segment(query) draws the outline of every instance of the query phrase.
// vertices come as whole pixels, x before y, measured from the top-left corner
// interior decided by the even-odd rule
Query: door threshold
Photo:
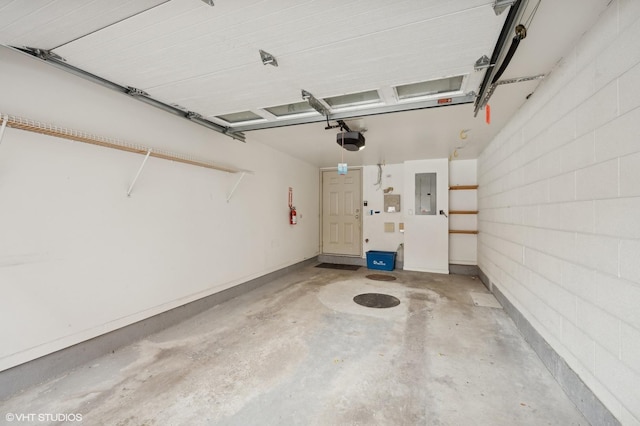
[[[366,259],[361,257],[350,255],[319,254],[318,261],[324,263],[329,263],[351,265],[366,266],[367,264]]]

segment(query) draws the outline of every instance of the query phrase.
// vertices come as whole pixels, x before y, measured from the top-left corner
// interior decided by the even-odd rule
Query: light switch
[[[393,222],[385,222],[384,225],[384,232],[395,232],[395,223]]]

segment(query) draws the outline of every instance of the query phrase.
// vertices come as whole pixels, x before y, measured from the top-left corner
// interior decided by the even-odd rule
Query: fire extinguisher
[[[293,190],[290,186],[289,189],[289,202],[288,204],[290,209],[289,220],[290,225],[296,225],[297,223],[297,216],[296,209],[293,205]]]

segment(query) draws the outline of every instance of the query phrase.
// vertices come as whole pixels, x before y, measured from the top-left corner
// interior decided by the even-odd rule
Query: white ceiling
[[[377,89],[385,105],[398,104],[393,86],[457,75],[466,75],[460,95],[478,90],[485,71],[473,71],[474,62],[483,54],[490,57],[508,12],[496,17],[490,0],[407,0],[390,2],[379,0],[216,0],[213,8],[199,0],[78,1],[74,0],[0,0],[0,45],[50,49],[72,65],[125,86],[133,86],[168,104],[176,104],[221,123],[215,116],[242,111],[252,111],[274,121],[262,108],[301,101],[302,88],[319,98]],[[366,129],[367,148],[359,153],[344,152],[344,159],[351,165],[401,162],[410,159],[447,157],[456,153],[458,158],[475,158],[540,82],[536,81],[499,86],[491,100],[492,122],[488,126],[481,115],[474,119],[472,104],[468,104],[364,117],[349,123],[355,129]],[[606,7],[610,0],[542,0],[527,35],[503,78],[530,76],[548,72]],[[247,143],[265,143],[321,167],[335,166],[343,153],[335,142],[336,130],[324,130],[325,122],[246,132]],[[261,64],[259,48],[276,56],[278,67]],[[538,0],[529,0],[528,11],[532,10]]]

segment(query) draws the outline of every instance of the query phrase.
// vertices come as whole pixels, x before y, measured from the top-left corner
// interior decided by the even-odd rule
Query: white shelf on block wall
[[[478,196],[477,160],[456,160],[449,163],[449,185],[448,190],[449,202],[448,221],[450,230],[448,235],[449,243],[449,263],[461,265],[477,265],[478,261],[477,257],[479,233]]]
[[[450,210],[448,214],[455,215],[477,215],[479,211],[475,210]],[[477,190],[478,185],[458,185],[456,186],[450,186],[449,190]],[[478,234],[478,230],[473,230],[465,229],[467,230],[450,229],[449,232],[451,234]]]
[[[476,190],[478,187],[478,185],[459,185],[455,186],[450,186],[449,190]]]

